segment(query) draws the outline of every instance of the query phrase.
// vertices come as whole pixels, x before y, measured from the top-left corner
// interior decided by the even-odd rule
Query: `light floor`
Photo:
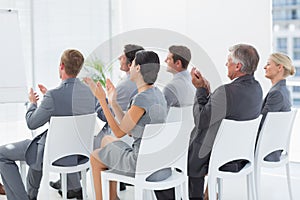
[[[289,199],[285,174],[285,170],[282,168],[277,169],[273,169],[263,170],[262,181],[262,200],[285,200]],[[247,200],[246,183],[246,179],[232,179],[230,180],[224,180],[224,200]],[[292,162],[291,165],[292,187],[293,191],[293,196],[295,200],[300,199],[300,163],[296,163]],[[40,192],[41,194],[38,199],[40,200],[51,199],[62,199],[55,190],[45,185],[44,185]],[[134,200],[133,187],[127,186],[126,190],[120,192],[120,200]],[[91,185],[90,177],[88,173],[88,199],[94,199],[92,192]],[[59,177],[55,174],[51,174],[52,179],[55,180]],[[0,195],[0,200],[7,200],[6,196]],[[49,194],[47,195],[46,193],[48,188]]]
[[[289,200],[288,194],[287,185],[285,174],[285,169],[281,168],[277,169],[270,169],[262,171],[262,200]],[[292,159],[291,168],[292,184],[293,194],[294,200],[300,200],[300,136],[299,131],[294,131],[291,140],[291,161]],[[24,121],[20,121],[16,122],[0,122],[0,132],[1,138],[0,145],[15,141],[22,140],[27,138],[31,138],[31,132],[26,129]],[[224,188],[224,200],[247,200],[246,185],[246,179],[233,179],[231,180],[224,180],[223,184]],[[40,194],[38,198],[39,200],[56,199],[63,199],[58,195],[57,191],[49,187],[47,182],[41,185]],[[120,191],[120,200],[134,200],[133,187],[127,187],[127,191]],[[94,200],[90,178],[90,174],[88,172],[88,196],[90,200]],[[50,179],[57,180],[58,176],[57,174],[50,174]],[[6,200],[6,196],[0,195],[0,200]],[[300,123],[296,123],[298,126],[296,130],[300,130]],[[298,115],[298,119],[296,121],[300,122],[300,115]]]
[[[262,200],[287,200],[289,199],[285,174],[285,170],[282,168],[278,169],[269,169],[263,171],[262,182]],[[246,179],[232,179],[230,180],[224,180],[224,200],[247,200],[246,183]],[[292,162],[291,165],[292,185],[293,193],[294,200],[300,199],[300,163],[296,163]],[[42,200],[50,199],[57,200],[62,199],[55,190],[45,185],[42,186],[41,194],[37,199]],[[133,190],[133,186],[127,186],[126,191],[120,191],[120,200],[134,200]],[[90,200],[94,199],[92,192],[91,187],[90,177],[88,175],[88,199]],[[0,200],[7,200],[6,196],[0,195]],[[54,181],[58,176],[54,174],[50,174]],[[46,193],[48,189],[49,194]]]

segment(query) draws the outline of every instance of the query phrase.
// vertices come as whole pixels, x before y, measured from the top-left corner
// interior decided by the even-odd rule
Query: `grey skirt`
[[[103,148],[99,151],[99,157],[104,164],[108,167],[108,171],[119,174],[133,177],[135,176],[136,166],[137,155],[133,152],[136,152],[133,148],[126,143],[120,140],[118,140],[108,144]],[[169,177],[172,173],[170,168],[165,168],[157,171],[150,175],[147,179],[147,181],[160,181],[165,179]]]
[[[104,164],[108,167],[108,170],[115,173],[124,175],[134,177],[136,166],[137,155],[133,155],[135,154],[133,148],[126,143],[120,140],[118,140],[108,144],[103,148],[99,151],[99,157]]]

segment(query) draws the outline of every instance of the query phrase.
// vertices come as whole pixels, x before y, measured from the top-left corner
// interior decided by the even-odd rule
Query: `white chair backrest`
[[[209,173],[216,170],[221,166],[231,161],[240,159],[244,159],[250,161],[253,165],[254,159],[254,150],[257,133],[259,125],[261,119],[261,115],[257,118],[252,120],[243,121],[239,121],[224,119],[222,121],[215,139],[212,151],[210,158],[209,169]]]
[[[193,127],[193,120],[186,120],[181,122],[166,123],[162,124],[152,124],[146,125],[140,147],[137,162],[136,173],[135,178],[143,181],[150,175],[160,169],[171,167],[175,167],[181,170],[186,173],[187,171],[187,157],[190,135],[191,131]]]
[[[49,166],[55,161],[60,158],[70,155],[81,155],[86,156],[88,159],[93,148],[93,136],[95,127],[96,119],[96,113],[91,114],[74,116],[65,116],[51,117],[51,118],[46,140],[44,156],[44,165],[46,161]]]
[[[289,150],[290,138],[294,121],[297,111],[298,110],[291,110],[293,111],[285,112],[268,112],[261,130],[259,134],[259,137],[256,150],[256,157],[259,161],[264,159],[267,155],[274,151],[279,150],[283,150],[289,154]]]
[[[166,120],[167,123],[172,122],[179,122],[185,120],[189,120],[193,119],[193,106],[186,106],[184,107],[170,107],[168,113]]]

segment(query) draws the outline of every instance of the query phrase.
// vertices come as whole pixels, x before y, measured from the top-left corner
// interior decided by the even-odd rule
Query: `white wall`
[[[34,31],[34,47],[35,53],[34,60],[36,83],[43,83],[50,87],[54,87],[59,83],[58,70],[61,55],[63,51],[68,48],[75,48],[79,50],[87,57],[93,50],[99,44],[108,38],[108,0],[104,1],[92,0],[87,1],[77,0],[62,0],[58,1],[48,0],[42,0],[38,1],[34,1],[33,7]]]
[[[261,57],[256,77],[261,82],[265,93],[269,89],[270,84],[264,77],[263,67],[267,60],[268,56],[271,52],[271,4],[270,0],[263,1],[259,0],[244,1],[228,0],[224,1],[218,0],[190,0],[186,1],[178,0],[154,0],[150,1],[142,0],[128,0],[124,1],[120,1],[120,22],[121,26],[120,31],[115,33],[116,34],[143,28],[157,28],[170,30],[188,37],[201,47],[208,55],[216,66],[219,76],[206,71],[206,66],[198,66],[200,70],[205,71],[209,79],[216,85],[219,83],[228,81],[226,69],[225,65],[228,47],[237,43],[246,43],[254,45],[258,50]],[[192,49],[192,63],[196,65],[201,62],[201,58],[202,54]],[[175,37],[172,44],[179,44]],[[215,77],[220,80],[214,81]],[[165,50],[169,47],[165,45]]]
[[[19,12],[20,25],[22,36],[23,52],[26,68],[26,74],[28,82],[26,86],[37,88],[38,83],[44,84],[49,88],[56,87],[60,82],[58,72],[58,67],[62,51],[68,48],[75,48],[80,50],[86,57],[102,42],[108,39],[108,4],[109,0],[91,0],[87,1],[75,0],[71,1],[67,0],[60,0],[58,1],[50,0],[28,1],[18,0],[0,0],[0,8],[16,10]],[[24,120],[24,105],[4,104],[0,106],[0,121],[13,120]],[[2,66],[3,69],[9,66]],[[31,16],[34,19],[31,21]]]
[[[214,86],[227,81],[225,63],[228,47],[237,43],[248,43],[256,46],[261,56],[261,59],[256,77],[262,83],[265,92],[270,86],[269,82],[263,77],[264,73],[262,69],[268,55],[271,51],[271,5],[270,0],[265,1],[255,0],[242,1],[230,0],[225,1],[201,0],[190,0],[186,1],[180,0],[154,0],[150,1],[142,0],[91,0],[87,1],[75,0],[71,2],[67,0],[54,1],[50,0],[33,1],[32,10],[29,3],[24,4],[22,0],[4,0],[0,2],[0,7],[18,9],[20,5],[27,8],[20,13],[27,25],[21,24],[21,30],[26,36],[24,40],[24,53],[28,69],[27,75],[31,76],[31,67],[34,66],[34,84],[42,83],[50,87],[56,86],[59,81],[57,70],[60,55],[65,48],[78,48],[87,56],[97,47],[109,38],[109,1],[111,5],[111,19],[112,24],[111,31],[115,35],[143,28],[158,28],[173,31],[168,41],[154,41],[160,39],[159,35],[143,35],[140,40],[148,40],[148,45],[154,40],[153,49],[158,42],[162,52],[167,53],[168,45],[182,43],[192,48],[192,64],[198,67],[210,80]],[[28,19],[32,13],[33,19],[33,39],[31,44],[29,35],[30,23]],[[209,57],[217,69],[210,73]],[[34,51],[33,60],[31,60],[30,47],[33,43]],[[207,52],[207,62],[203,62],[203,52]],[[166,54],[162,53],[161,57],[162,63]],[[121,52],[122,48],[113,50]],[[118,46],[124,45],[125,41]],[[134,39],[130,40],[134,44]]]

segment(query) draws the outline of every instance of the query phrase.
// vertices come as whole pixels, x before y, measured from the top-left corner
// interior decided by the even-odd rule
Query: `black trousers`
[[[188,177],[189,179],[189,199],[192,200],[203,200],[204,184],[204,177]],[[170,189],[157,191],[155,191],[156,198],[159,200],[174,200],[175,198],[175,189],[173,188]]]

